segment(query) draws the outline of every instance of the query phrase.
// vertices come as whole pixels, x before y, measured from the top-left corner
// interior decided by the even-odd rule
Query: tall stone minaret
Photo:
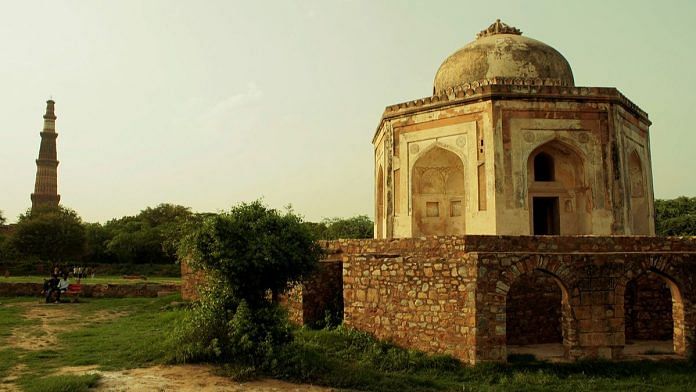
[[[38,159],[36,161],[37,169],[34,193],[31,194],[32,206],[32,210],[39,206],[58,206],[60,198],[57,192],[57,168],[59,163],[57,159],[56,144],[57,134],[55,128],[55,123],[56,117],[54,111],[54,100],[48,100],[45,114],[43,131],[40,133],[41,137],[41,142]]]

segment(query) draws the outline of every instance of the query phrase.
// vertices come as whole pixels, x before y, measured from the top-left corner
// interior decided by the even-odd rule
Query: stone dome
[[[478,34],[476,40],[468,44],[447,58],[438,69],[434,83],[434,93],[438,94],[450,88],[474,82],[479,82],[496,78],[542,79],[547,83],[549,79],[555,84],[570,86],[575,86],[571,67],[567,61],[558,51],[542,42],[522,36],[520,30],[497,21]]]

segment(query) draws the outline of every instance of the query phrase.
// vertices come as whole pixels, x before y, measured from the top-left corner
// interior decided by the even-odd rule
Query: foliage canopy
[[[306,222],[305,224],[317,239],[327,240],[342,239],[358,239],[373,238],[373,231],[374,225],[372,220],[367,215],[359,215],[348,218],[327,218],[318,223],[310,222]]]
[[[27,257],[36,257],[41,260],[56,263],[61,263],[68,260],[81,257],[84,251],[85,241],[85,230],[81,219],[75,211],[62,206],[56,207],[41,207],[30,210],[20,216],[12,238],[14,246],[19,253]]]
[[[688,197],[682,196],[677,198],[668,200],[655,199],[655,212],[656,234],[660,235],[677,236],[696,235],[696,197]]]
[[[176,262],[176,249],[179,241],[188,226],[196,217],[189,208],[178,205],[168,204],[161,204],[153,208],[148,207],[135,216],[128,216],[110,221],[103,225],[96,223],[86,225],[87,249],[85,256],[85,261],[95,263],[111,262],[133,264],[153,263],[158,264],[170,264]]]
[[[289,211],[283,214],[276,210],[267,208],[258,201],[238,205],[227,212],[205,218],[197,230],[183,240],[181,250],[192,257],[192,266],[202,269],[222,282],[230,289],[233,296],[246,301],[253,307],[261,304],[269,291],[275,295],[283,292],[288,288],[288,284],[299,281],[313,271],[321,255],[322,250],[306,227],[302,225],[301,218]]]
[[[205,218],[195,230],[181,241],[179,252],[193,267],[205,271],[209,284],[201,290],[201,299],[179,326],[175,335],[177,350],[173,356],[182,361],[198,360],[234,361],[252,369],[267,369],[274,366],[278,350],[292,339],[285,312],[279,308],[275,300],[279,294],[287,290],[290,283],[300,281],[315,269],[322,251],[307,227],[301,223],[301,218],[290,211],[282,213],[256,202],[238,205],[227,212]]]

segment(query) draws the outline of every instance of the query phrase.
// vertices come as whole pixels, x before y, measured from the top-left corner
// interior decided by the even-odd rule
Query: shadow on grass
[[[332,330],[313,331],[304,329],[297,331],[295,341],[284,349],[269,375],[297,382],[307,382],[338,388],[367,391],[477,391],[542,390],[565,391],[622,390],[652,391],[657,390],[696,390],[696,369],[686,361],[638,362],[582,361],[564,364],[553,364],[536,360],[532,355],[513,356],[508,364],[483,364],[475,366],[465,366],[449,356],[431,356],[415,351],[402,349],[388,343],[378,341],[363,333],[342,328]]]

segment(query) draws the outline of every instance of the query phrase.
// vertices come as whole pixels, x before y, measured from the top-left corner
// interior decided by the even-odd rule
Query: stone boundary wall
[[[475,312],[476,260],[470,255],[433,255],[422,259],[411,257],[355,256],[344,259],[343,268],[344,323],[350,327],[369,332],[381,339],[392,341],[396,344],[428,352],[451,354],[466,362],[473,363],[475,358],[476,322]]]
[[[418,252],[422,249],[445,249],[469,252],[526,253],[609,253],[658,252],[662,253],[681,252],[696,252],[696,236],[686,237],[615,236],[596,236],[592,235],[572,236],[508,236],[486,235],[465,235],[461,236],[438,236],[396,239],[372,239],[324,241],[320,242],[329,254],[329,258],[340,259],[340,255],[344,253],[352,254],[359,253],[387,253]]]
[[[110,298],[143,297],[156,297],[160,294],[168,294],[180,292],[180,285],[164,284],[95,284],[82,284],[82,290],[81,297]],[[43,288],[43,284],[39,283],[0,283],[0,297],[32,296],[37,297],[42,297],[41,292]]]
[[[561,290],[561,324],[563,344],[567,358],[600,357],[618,359],[622,357],[625,342],[624,291],[629,282],[644,274],[656,274],[671,286],[674,320],[674,349],[677,354],[686,354],[690,337],[696,336],[696,237],[580,236],[555,236],[541,237],[519,236],[450,236],[384,240],[339,240],[326,243],[327,252],[343,260],[345,323],[401,345],[436,353],[449,353],[468,363],[506,360],[506,304],[510,287],[523,275],[538,271],[545,273]],[[462,291],[453,288],[456,280],[463,282]],[[452,267],[456,267],[457,276],[453,278]],[[455,307],[441,307],[451,303]]]
[[[538,281],[558,285],[552,290],[560,290],[560,326],[565,355],[569,359],[592,357],[621,359],[626,341],[625,288],[637,278],[648,275],[662,279],[670,289],[672,307],[674,352],[683,355],[690,349],[690,339],[696,338],[696,237],[588,236],[497,236],[468,235],[464,236],[322,241],[328,262],[342,262],[342,290],[336,274],[329,274],[316,280],[325,288],[316,290],[295,287],[286,300],[291,318],[300,323],[307,323],[306,314],[320,314],[333,290],[342,291],[344,306],[344,323],[400,345],[433,353],[448,353],[467,363],[505,362],[507,357],[507,318],[524,313],[525,309],[517,309],[509,316],[506,311],[510,288],[524,275],[540,272],[547,278]],[[183,292],[192,294],[202,275],[187,271],[182,262]]]

